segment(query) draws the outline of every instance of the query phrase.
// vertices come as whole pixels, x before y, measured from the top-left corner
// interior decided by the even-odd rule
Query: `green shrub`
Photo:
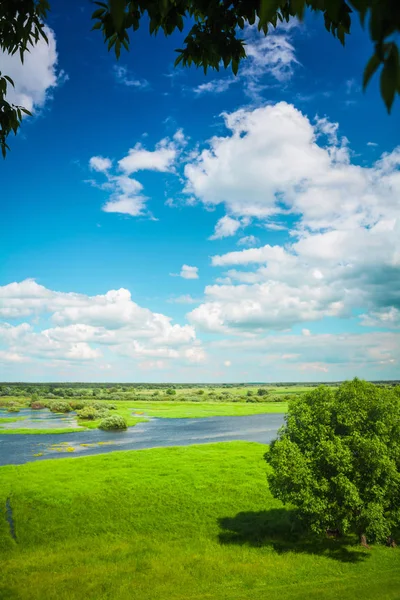
[[[173,388],[169,388],[166,390],[166,394],[172,396],[172,395],[176,395],[176,390],[172,389]]]
[[[105,418],[101,421],[99,425],[99,429],[106,430],[123,430],[127,429],[127,425],[125,420],[122,416],[118,415],[113,415]]]
[[[269,391],[267,389],[263,388],[259,388],[257,391],[257,395],[261,397],[263,396],[267,396],[269,393]]]
[[[54,401],[50,403],[49,404],[49,408],[51,412],[60,413],[65,413],[73,411],[69,403],[65,401]]]
[[[31,409],[36,410],[38,410],[46,408],[46,406],[43,402],[37,401],[32,401],[30,405]]]
[[[69,404],[72,410],[80,410],[84,408],[87,406],[87,402],[83,400],[78,399],[74,399],[69,401]]]
[[[86,406],[82,409],[77,411],[77,414],[79,418],[89,420],[94,420],[98,418],[99,418],[99,416],[98,412],[94,406]]]
[[[12,413],[18,413],[20,411],[21,407],[17,405],[11,405],[7,407],[7,412]]]
[[[102,411],[108,408],[109,404],[105,402],[101,402],[97,401],[96,402],[92,402],[91,405],[92,406],[97,410],[100,411]]]

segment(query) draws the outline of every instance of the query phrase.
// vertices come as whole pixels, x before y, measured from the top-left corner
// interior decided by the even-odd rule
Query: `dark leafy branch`
[[[1,0],[0,7],[0,49],[4,52],[12,55],[19,53],[21,62],[23,62],[25,53],[42,38],[48,42],[44,29],[44,23],[49,7],[47,0]],[[1,73],[1,62],[0,65],[0,149],[4,158],[8,149],[7,139],[11,132],[16,134],[21,123],[23,113],[30,115],[29,111],[23,107],[8,102],[6,98],[8,86],[14,86],[14,83],[10,77]]]
[[[241,61],[246,58],[245,42],[241,33],[247,24],[252,25],[257,24],[258,29],[266,35],[281,22],[288,22],[293,18],[303,19],[306,9],[323,14],[325,29],[343,44],[350,33],[353,17],[357,16],[364,28],[368,29],[373,46],[373,53],[364,71],[363,84],[364,90],[373,75],[380,69],[380,92],[389,113],[396,95],[400,93],[400,65],[398,48],[395,39],[400,31],[400,0],[394,0],[131,0],[109,0],[93,3],[97,6],[92,16],[94,22],[93,29],[101,31],[109,50],[113,49],[118,59],[122,49],[130,50],[130,37],[141,25],[143,18],[148,21],[150,34],[156,34],[161,30],[167,37],[177,30],[182,32],[186,22],[191,27],[178,50],[175,65],[202,67],[206,73],[209,68],[219,70],[221,65],[237,73]],[[0,49],[11,54],[19,52],[22,61],[25,52],[41,38],[46,39],[43,24],[49,9],[48,0],[0,0]],[[16,132],[21,122],[21,107],[14,106],[6,101],[7,79],[0,89],[0,144],[4,155],[7,148],[6,139],[11,131]]]

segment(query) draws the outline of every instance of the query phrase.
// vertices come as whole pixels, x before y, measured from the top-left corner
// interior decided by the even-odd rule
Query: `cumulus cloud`
[[[197,279],[199,278],[198,271],[198,267],[194,266],[190,266],[185,264],[182,266],[179,276],[185,279]]]
[[[143,192],[143,185],[136,179],[130,176],[134,173],[146,170],[167,173],[173,173],[176,160],[186,143],[185,135],[179,129],[172,138],[165,138],[157,143],[154,150],[147,150],[140,142],[129,150],[128,154],[119,160],[116,167],[112,170],[113,163],[111,159],[100,156],[94,156],[90,158],[89,165],[91,169],[104,175],[107,181],[99,183],[95,180],[89,180],[90,184],[109,193],[109,198],[102,208],[103,212],[125,214],[133,217],[146,216],[153,218],[147,207],[148,198]]]
[[[213,240],[224,238],[235,235],[238,230],[242,225],[241,221],[232,218],[226,215],[220,219],[216,224],[214,234],[208,239]]]
[[[95,156],[90,158],[89,164],[90,168],[98,172],[105,172],[111,168],[112,166],[112,162],[109,158],[105,158],[100,156]]]
[[[364,312],[363,324],[367,326],[397,327],[400,302],[400,148],[384,154],[369,168],[353,164],[348,140],[339,134],[339,126],[325,118],[318,118],[313,122],[289,104],[281,103],[253,110],[242,109],[224,117],[230,134],[212,138],[208,147],[186,166],[187,190],[208,206],[223,204],[238,221],[246,216],[270,223],[273,215],[290,214],[294,225],[285,245],[267,245],[212,256],[212,265],[216,267],[232,267],[218,285],[208,286],[205,291],[206,301],[189,314],[189,321],[207,331],[232,332],[291,328],[294,324],[331,317],[349,318],[355,310]]]
[[[55,34],[50,28],[45,27],[45,32],[48,38],[48,44],[42,39],[24,55],[24,60],[22,64],[18,53],[11,55],[0,50],[0,61],[2,73],[10,76],[14,83],[14,87],[8,84],[7,93],[7,100],[13,104],[20,105],[33,112],[43,107],[50,95],[52,89],[56,87],[60,82],[64,81],[69,77],[62,71],[57,74],[57,65],[58,59]]]
[[[69,292],[54,291],[38,284],[32,279],[0,286],[0,315],[9,319],[30,317],[31,321],[13,325],[9,322],[0,323],[0,342],[1,360],[54,360],[70,362],[93,361],[109,354],[137,359],[175,360],[185,365],[205,361],[205,354],[192,326],[173,324],[171,318],[142,307],[133,301],[130,293],[127,289],[111,290],[103,295],[91,296]],[[47,322],[49,318],[52,325],[36,327],[35,323]]]
[[[141,170],[149,170],[163,172],[167,172],[171,170],[177,154],[177,149],[174,143],[167,140],[161,140],[153,151],[146,150],[141,143],[137,143],[134,148],[130,149],[127,156],[118,161],[118,165],[123,172],[128,175]]]

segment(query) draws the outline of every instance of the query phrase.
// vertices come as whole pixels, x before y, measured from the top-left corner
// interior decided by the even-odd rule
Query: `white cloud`
[[[109,158],[105,158],[100,156],[95,156],[90,158],[89,164],[90,168],[98,172],[105,172],[111,168],[112,166],[112,162]]]
[[[230,360],[226,360],[225,362],[224,360],[224,366],[226,367],[230,367],[232,363],[231,362]]]
[[[307,336],[307,337],[311,335],[311,333],[309,329],[305,328],[303,329],[302,330],[302,334],[303,336]]]
[[[286,27],[280,24],[277,30],[271,30],[267,36],[259,32],[257,25],[245,27],[245,49],[247,57],[241,64],[238,75],[234,77],[224,77],[220,79],[214,79],[208,82],[201,84],[194,89],[195,94],[202,95],[207,93],[218,94],[225,92],[235,83],[242,83],[243,91],[254,100],[259,100],[261,91],[271,85],[271,78],[282,84],[293,78],[295,66],[299,64],[295,54],[295,49],[292,43],[290,30],[298,25],[297,21],[292,27]]]
[[[242,246],[255,246],[259,243],[259,239],[253,235],[249,235],[241,238],[237,241],[237,245]]]
[[[364,372],[364,376],[369,378],[372,369],[388,369],[393,368],[400,363],[400,334],[393,332],[372,332],[364,333],[316,334],[309,336],[301,336],[292,334],[251,336],[246,339],[238,338],[214,342],[213,347],[222,353],[228,349],[232,353],[237,352],[243,362],[243,356],[253,362],[257,361],[264,366],[264,371],[273,373],[279,369],[282,378],[285,371],[291,374],[291,379],[296,381],[296,371],[319,371],[332,373],[334,379],[341,379],[352,377],[360,372]]]
[[[117,199],[112,199],[104,204],[102,209],[104,212],[125,214],[129,215],[133,217],[144,215],[146,206],[147,197],[138,195],[139,196],[133,196],[119,195]]]
[[[266,36],[258,31],[257,27],[252,26],[247,29],[246,50],[247,58],[242,64],[241,75],[245,80],[245,84],[244,91],[253,98],[258,99],[260,91],[268,85],[263,77],[267,76],[272,77],[281,84],[291,79],[294,73],[294,67],[299,64],[295,54],[295,50],[291,42],[289,33],[275,33]]]
[[[396,308],[392,306],[392,307],[386,309],[382,309],[378,311],[373,311],[369,314],[365,314],[361,315],[362,322],[360,323],[364,326],[373,327],[396,328],[400,328],[400,309]]]
[[[136,79],[129,71],[126,66],[118,65],[114,65],[113,69],[115,76],[117,82],[125,86],[144,90],[149,88],[149,82],[145,79]]]
[[[89,163],[91,169],[103,174],[107,179],[102,184],[92,180],[88,182],[92,185],[110,193],[110,197],[101,209],[105,212],[125,214],[133,217],[146,216],[153,218],[147,207],[148,198],[143,192],[143,185],[136,179],[129,176],[134,173],[145,170],[160,172],[174,172],[174,164],[186,142],[183,132],[179,129],[171,139],[165,138],[158,143],[153,151],[147,150],[139,143],[129,150],[128,154],[118,161],[117,167],[112,171],[112,160],[99,156],[91,157]]]
[[[118,163],[119,167],[124,173],[128,175],[141,170],[149,170],[163,172],[171,171],[174,162],[177,155],[177,150],[174,143],[163,140],[156,146],[155,151],[149,151],[144,148],[141,143],[137,143],[134,148],[130,149],[128,155],[121,159]]]
[[[226,215],[220,219],[216,224],[214,234],[208,239],[213,240],[224,238],[235,235],[238,230],[242,225],[240,221],[232,218]]]
[[[182,266],[179,276],[185,279],[197,279],[199,278],[198,271],[198,267],[194,266],[190,266],[185,264]]]
[[[222,93],[228,90],[231,85],[237,82],[236,78],[231,77],[227,77],[223,79],[215,79],[210,81],[206,83],[201,84],[195,88],[194,87],[194,92],[199,95],[207,93],[213,93],[217,94]]]
[[[132,300],[130,292],[126,289],[112,290],[103,295],[89,296],[83,294],[59,292],[48,289],[31,279],[0,287],[1,313],[8,318],[31,317],[31,321],[15,325],[0,322],[0,361],[46,360],[63,361],[73,363],[92,362],[107,356],[123,357],[135,360],[153,360],[174,361],[178,364],[191,364],[203,362],[206,358],[205,352],[191,325],[173,324],[171,318],[138,305]],[[54,324],[50,327],[41,325],[42,321],[47,324],[48,318]]]
[[[212,256],[212,266],[236,268],[222,274],[229,279],[219,279],[220,284],[206,287],[206,301],[189,314],[191,322],[208,331],[224,332],[284,329],[299,323],[331,317],[349,318],[355,310],[365,312],[364,324],[379,322],[381,327],[395,327],[400,300],[400,148],[384,154],[370,168],[353,164],[348,139],[340,137],[338,125],[320,117],[313,123],[293,106],[282,103],[252,110],[242,109],[224,117],[230,134],[212,138],[207,148],[186,166],[187,190],[207,206],[225,203],[227,211],[239,220],[249,216],[269,223],[273,214],[289,213],[294,225],[285,246],[268,245]]]
[[[225,273],[227,281],[206,288],[207,301],[189,314],[191,322],[208,331],[224,332],[284,329],[303,322],[319,320],[325,317],[350,317],[354,310],[364,310],[363,325],[397,328],[400,300],[400,148],[383,156],[368,168],[352,164],[348,140],[339,137],[339,125],[320,118],[313,124],[295,108],[285,103],[253,110],[240,110],[224,117],[231,135],[210,139],[210,146],[186,167],[188,190],[207,205],[224,203],[228,211],[239,219],[247,216],[270,221],[271,215],[286,212],[295,217],[295,224],[286,246],[268,245],[212,256],[212,265],[218,267],[239,267]]]
[[[58,58],[56,47],[56,39],[53,31],[45,26],[45,31],[48,38],[48,44],[42,39],[34,46],[29,48],[30,51],[25,53],[24,58],[24,63],[21,63],[19,53],[12,55],[6,54],[0,50],[0,57],[1,71],[12,78],[16,87],[14,88],[9,84],[7,91],[7,100],[17,105],[21,105],[32,112],[44,105],[52,88],[56,87],[60,78],[65,80],[66,76],[62,73],[58,75],[56,70]]]

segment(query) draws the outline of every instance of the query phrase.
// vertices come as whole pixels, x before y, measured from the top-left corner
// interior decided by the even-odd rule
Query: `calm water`
[[[276,437],[276,433],[283,423],[284,414],[259,414],[259,415],[228,417],[213,417],[193,419],[153,419],[145,423],[140,423],[124,432],[105,432],[98,429],[67,434],[25,435],[18,434],[8,435],[0,435],[0,465],[17,464],[50,458],[75,457],[97,454],[119,450],[143,449],[156,447],[175,446],[242,440],[264,443],[269,443]],[[55,427],[54,418],[51,425]],[[19,415],[23,416],[23,410]]]
[[[27,409],[22,409],[17,413],[10,413],[0,408],[0,417],[14,418],[24,417],[24,420],[17,421],[6,424],[1,424],[0,428],[9,429],[17,429],[21,428],[28,429],[50,429],[74,427],[78,427],[75,412],[65,414],[53,413],[48,409],[33,410],[29,408]]]

